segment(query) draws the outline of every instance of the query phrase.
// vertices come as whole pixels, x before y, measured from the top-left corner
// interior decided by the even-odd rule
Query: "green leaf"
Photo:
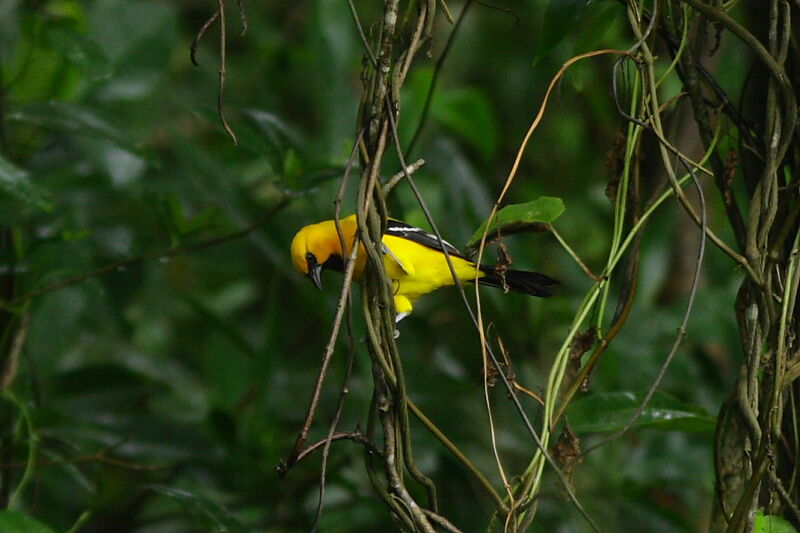
[[[476,149],[484,159],[489,159],[494,156],[497,151],[499,143],[499,129],[496,117],[490,101],[484,92],[473,88],[445,91],[434,98],[431,110],[433,116],[436,120],[462,137]]]
[[[27,205],[32,205],[46,212],[50,212],[53,206],[50,193],[41,187],[33,183],[30,178],[30,173],[16,166],[6,159],[0,156],[0,190],[13,196]]]
[[[628,424],[646,396],[646,392],[606,392],[590,395],[572,402],[567,409],[567,415],[572,429],[577,432],[610,432],[618,430]],[[708,415],[704,409],[698,406],[689,406],[672,396],[662,392],[656,392],[633,427],[640,427],[667,430],[692,431],[713,431],[715,424],[714,418]]]
[[[92,3],[89,10],[90,30],[89,34],[92,40],[100,46],[114,65],[133,62],[139,64],[147,54],[161,55],[174,38],[177,22],[173,8],[167,3],[137,0],[103,0],[105,1]],[[150,67],[157,70],[161,63],[153,62]],[[150,50],[144,49],[148,45]]]
[[[59,52],[71,63],[83,71],[91,81],[101,80],[109,77],[111,73],[111,66],[108,58],[102,48],[95,42],[65,23],[59,24],[54,23],[49,29],[46,36],[52,50]]]
[[[177,246],[183,239],[210,229],[221,226],[221,219],[220,212],[214,207],[207,208],[195,216],[187,216],[179,199],[173,194],[168,194],[158,198],[157,208],[163,222],[170,236],[172,246]]]
[[[112,141],[119,146],[140,155],[144,152],[107,120],[98,114],[91,108],[61,101],[52,101],[27,104],[11,111],[7,116],[7,120],[31,124],[61,132],[76,135],[88,135]]]
[[[565,208],[563,200],[556,197],[542,196],[533,201],[520,204],[511,204],[500,209],[492,220],[490,232],[498,232],[503,235],[521,231],[535,224],[543,224],[552,222],[564,212]],[[485,220],[470,239],[467,245],[468,249],[473,248],[480,242],[486,227]]]
[[[788,521],[781,517],[772,515],[764,515],[760,510],[756,512],[753,533],[797,533],[797,531]]]
[[[581,24],[581,29],[576,39],[573,52],[574,56],[595,49],[604,39],[608,31],[614,24],[621,11],[621,5],[613,2],[590,2],[582,16]]]
[[[303,173],[303,162],[300,157],[294,149],[290,149],[285,152],[283,162],[283,167],[284,179],[291,184],[296,184],[299,178]]]
[[[186,508],[195,514],[206,527],[213,528],[213,531],[232,533],[245,533],[244,526],[230,512],[206,498],[192,492],[182,489],[160,485],[151,485],[148,487],[155,491],[171,498],[179,502]]]
[[[541,59],[547,55],[575,28],[590,0],[550,0],[544,14],[539,44],[533,64],[537,64]]]
[[[54,533],[54,530],[35,519],[31,517],[18,512],[7,510],[0,510],[0,530],[4,533]]]

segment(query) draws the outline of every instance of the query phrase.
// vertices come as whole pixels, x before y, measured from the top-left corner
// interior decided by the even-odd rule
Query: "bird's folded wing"
[[[452,245],[443,239],[441,240],[434,235],[419,228],[394,219],[390,219],[385,233],[396,237],[403,238],[408,240],[438,251],[445,249],[449,255],[464,258],[464,256]]]
[[[385,243],[382,243],[382,249],[383,253],[390,257],[400,268],[401,270],[407,274],[410,274],[406,268],[403,263],[391,250]]]

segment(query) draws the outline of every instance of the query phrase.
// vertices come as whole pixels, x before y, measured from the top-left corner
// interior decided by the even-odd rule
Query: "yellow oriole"
[[[512,291],[542,297],[551,296],[550,286],[559,282],[543,274],[532,272],[503,269],[487,265],[477,266],[450,244],[423,230],[396,220],[390,219],[382,240],[385,269],[394,286],[394,302],[398,320],[410,313],[416,300],[421,296],[443,286],[455,285],[442,248],[446,248],[458,279],[462,281],[473,281],[477,274],[479,283]],[[349,257],[357,230],[356,216],[352,215],[339,221],[347,251],[343,252],[334,221],[330,220],[303,227],[295,236],[291,245],[291,257],[296,270],[308,276],[317,288],[321,290],[321,270],[328,269],[343,271],[344,257]],[[360,244],[354,269],[354,280],[362,279],[366,261],[366,252]]]

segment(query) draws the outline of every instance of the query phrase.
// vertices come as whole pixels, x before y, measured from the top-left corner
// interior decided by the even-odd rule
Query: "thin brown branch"
[[[234,145],[238,144],[237,137],[229,125],[224,113],[224,95],[226,71],[226,36],[225,5],[225,0],[218,0],[218,5],[220,21],[220,35],[219,42],[220,52],[218,96],[217,101],[218,114],[225,130],[233,141]]]
[[[363,445],[370,453],[381,458],[383,452],[373,443],[357,428],[353,431],[343,432],[336,432],[308,446],[301,451],[296,460],[296,463],[299,463],[319,449],[327,447],[332,442],[347,440]]]
[[[349,297],[348,289],[348,297],[345,302],[347,314],[347,324],[349,347],[343,380],[340,389],[339,398],[334,417],[330,424],[327,438],[323,450],[320,471],[319,497],[316,514],[311,528],[312,532],[316,531],[322,516],[325,495],[328,458],[333,436],[340,419],[348,389],[348,385],[353,366],[355,353],[355,342],[352,325],[352,307]],[[343,197],[361,140],[363,133],[363,129],[357,137],[347,163],[334,204],[334,220],[341,250],[347,250],[346,242],[340,224],[340,208]],[[357,241],[352,244],[357,248]],[[343,258],[349,262],[349,258]]]
[[[383,188],[384,190],[384,195],[388,195],[391,191],[407,174],[411,175],[415,172],[425,164],[425,160],[419,159],[403,170],[399,171],[393,176],[389,180]]]
[[[649,388],[644,398],[633,415],[624,426],[608,437],[584,450],[580,456],[584,457],[592,451],[618,438],[630,430],[643,413],[659,386],[680,346],[685,338],[688,321],[692,311],[700,280],[700,275],[705,253],[707,229],[707,213],[705,197],[694,168],[678,153],[679,159],[685,166],[695,187],[699,201],[701,238],[697,254],[694,273],[686,307],[677,334],[670,351],[662,364],[656,377]],[[662,128],[659,111],[653,67],[654,59],[643,35],[639,41],[641,50],[647,67],[647,73],[650,102],[654,109],[651,117],[654,131],[659,140],[663,139]],[[675,177],[669,157],[668,143],[662,141],[659,145],[662,162],[667,172],[668,177],[676,195],[682,195],[682,190]],[[639,28],[630,20],[635,34],[639,32]]]
[[[7,87],[2,76],[3,66],[2,57],[0,57],[0,154],[7,155],[9,146],[7,133],[6,130],[6,115],[5,111]]]
[[[593,530],[599,532],[599,528],[580,502],[561,471],[545,447],[540,437],[526,413],[512,384],[503,371],[500,362],[486,339],[480,316],[480,308],[478,304],[478,315],[474,313],[467,299],[463,286],[457,275],[440,233],[427,206],[411,175],[406,174],[406,178],[425,216],[440,244],[453,279],[473,323],[478,330],[481,338],[482,356],[488,355],[496,369],[513,404],[523,423],[547,462],[551,465],[574,506],[587,522]],[[404,171],[407,167],[394,120],[391,113],[387,113],[391,129],[396,152]],[[620,53],[616,51],[604,50],[599,52],[585,54],[580,58],[589,57],[603,53]],[[575,61],[568,61],[556,77],[560,77],[566,67]],[[531,128],[523,144],[523,149],[533,130]],[[536,125],[541,118],[543,108],[535,121]],[[517,153],[517,164],[521,157],[521,153]],[[507,182],[506,187],[511,183]]]
[[[327,371],[332,358],[344,315],[350,295],[355,265],[354,259],[359,247],[357,237],[353,244],[350,255],[343,258],[345,262],[344,278],[340,293],[335,316],[328,342],[324,350],[319,372],[311,396],[303,425],[288,458],[276,467],[279,476],[284,477],[288,471],[298,462],[315,416],[323,384],[327,375]],[[355,142],[334,204],[334,218],[341,246],[343,251],[348,250],[344,243],[345,239],[339,224],[339,211],[342,197],[363,133],[362,129]],[[328,435],[332,434],[335,424],[332,425]]]
[[[423,508],[423,511],[427,517],[431,519],[435,523],[441,527],[446,531],[453,533],[461,533],[463,532],[459,529],[444,517],[439,514],[429,510]]]
[[[579,266],[592,280],[596,282],[601,280],[601,276],[594,273],[589,267],[566,242],[552,224],[547,224],[547,228],[553,235],[556,239]],[[487,243],[492,243],[488,239],[487,235]]]
[[[220,15],[220,11],[215,11],[206,21],[201,27],[196,34],[194,38],[190,47],[190,59],[192,63],[196,66],[200,65],[199,64],[196,58],[197,49],[200,41],[213,22],[217,20]]]
[[[0,389],[5,389],[10,386],[16,376],[20,357],[30,325],[30,314],[25,311],[20,318],[14,332],[7,357],[0,378]]]
[[[248,30],[248,21],[243,2],[242,0],[236,0],[239,11],[241,24],[242,28],[240,36],[245,36]]]
[[[464,20],[473,0],[467,0],[458,16],[452,30],[449,35],[444,48],[434,67],[433,75],[431,81],[425,100],[422,113],[418,122],[414,133],[404,153],[411,155],[420,137],[429,116],[432,102],[439,76],[461,26]]]
[[[793,89],[784,69],[756,37],[721,9],[713,5],[706,4],[699,0],[681,0],[710,19],[723,25],[750,48],[763,65],[767,67],[780,89],[782,99],[785,124],[782,129],[780,144],[776,151],[777,159],[782,159],[793,137],[797,115],[797,107]]]
[[[309,433],[315,415],[321,392],[334,351],[335,345],[342,322],[353,279],[355,261],[351,258],[346,265],[344,280],[337,305],[337,309],[328,343],[324,351],[321,365],[309,403],[304,423],[288,458],[275,468],[281,478],[287,473],[297,462]],[[353,252],[358,251],[358,246],[353,246]]]
[[[267,222],[290,202],[291,196],[286,195],[270,210],[262,215],[255,221],[242,229],[203,241],[196,243],[151,253],[143,254],[122,259],[87,272],[66,278],[25,294],[6,301],[0,301],[0,308],[10,309],[29,300],[85,281],[111,272],[120,270],[135,264],[142,262],[160,259],[164,259],[183,254],[197,251],[239,239],[249,234]]]
[[[134,471],[143,471],[150,472],[168,470],[171,466],[140,465],[109,456],[108,452],[116,446],[112,446],[101,450],[92,454],[79,456],[57,460],[47,459],[36,460],[35,467],[62,466],[71,464],[90,463],[103,463]],[[28,462],[12,462],[0,468],[6,469],[13,468],[15,469],[28,468]]]

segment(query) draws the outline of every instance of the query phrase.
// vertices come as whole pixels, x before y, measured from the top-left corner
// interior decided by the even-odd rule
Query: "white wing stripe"
[[[406,225],[390,225],[387,228],[387,234],[399,236],[404,236],[412,234],[417,234],[438,244],[439,240],[436,236],[420,228]],[[448,248],[448,252],[455,253],[459,253],[455,247],[446,240],[442,239],[442,244]]]

